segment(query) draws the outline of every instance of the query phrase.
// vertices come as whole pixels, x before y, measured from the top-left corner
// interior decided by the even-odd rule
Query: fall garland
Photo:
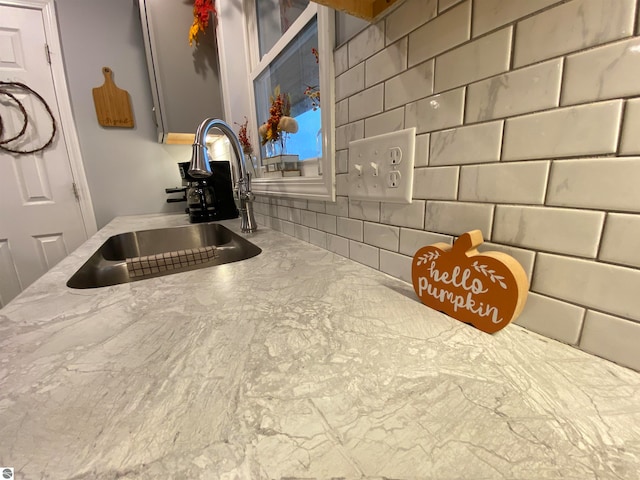
[[[198,37],[200,32],[206,33],[209,24],[209,20],[212,13],[213,13],[214,18],[217,14],[214,4],[214,0],[195,0],[193,10],[194,19],[189,31],[189,45],[192,46],[194,42],[198,44]]]

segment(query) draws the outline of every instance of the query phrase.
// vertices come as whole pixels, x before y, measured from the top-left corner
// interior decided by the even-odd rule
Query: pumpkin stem
[[[472,230],[474,231],[467,232],[460,236],[454,243],[451,250],[455,252],[459,255],[463,255],[470,256],[477,253],[476,248],[483,243],[483,236],[481,230]]]

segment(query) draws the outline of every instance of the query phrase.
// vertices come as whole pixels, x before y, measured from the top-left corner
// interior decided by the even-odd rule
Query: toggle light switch
[[[416,128],[410,128],[404,130],[353,141],[349,143],[349,158],[352,163],[348,173],[349,197],[358,200],[369,200],[399,203],[411,203],[413,192],[413,178]],[[366,168],[363,175],[363,164]]]

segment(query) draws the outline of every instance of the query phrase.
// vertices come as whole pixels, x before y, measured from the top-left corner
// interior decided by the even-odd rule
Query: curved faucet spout
[[[254,218],[253,209],[254,195],[251,190],[251,177],[246,167],[244,155],[238,138],[229,125],[220,119],[208,118],[201,122],[197,129],[193,146],[191,161],[188,172],[194,177],[199,178],[208,177],[212,175],[209,163],[210,160],[205,140],[208,133],[212,128],[218,128],[229,140],[236,158],[236,164],[235,175],[232,171],[234,193],[239,203],[239,208],[241,216],[241,231],[246,233],[257,230],[257,225]]]

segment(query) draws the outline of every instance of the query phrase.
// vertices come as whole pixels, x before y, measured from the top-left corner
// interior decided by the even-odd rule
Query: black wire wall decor
[[[42,96],[25,84],[18,82],[12,82],[0,81],[0,96],[5,96],[11,99],[19,109],[23,119],[21,128],[19,132],[10,138],[4,139],[5,129],[1,110],[0,113],[0,150],[17,154],[32,154],[43,150],[50,146],[54,140],[57,129],[55,118],[49,106]],[[11,142],[19,140],[25,133],[29,124],[28,114],[22,102],[17,98],[15,93],[10,92],[9,90],[20,92],[26,92],[36,97],[42,104],[45,108],[51,120],[52,130],[50,137],[44,145],[30,150],[19,150],[6,146]]]

